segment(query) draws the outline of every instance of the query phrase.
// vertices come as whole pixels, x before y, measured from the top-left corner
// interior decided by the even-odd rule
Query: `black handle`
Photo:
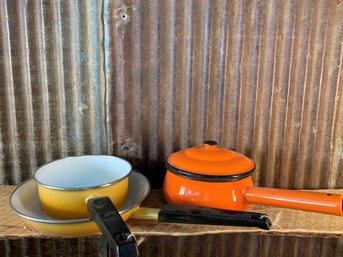
[[[259,213],[248,212],[228,211],[222,211],[215,209],[206,208],[186,205],[166,204],[159,213],[158,217],[158,221],[163,222],[179,223],[198,224],[217,225],[238,226],[257,227],[262,229],[269,230],[272,224],[271,220],[267,215]]]
[[[122,219],[116,208],[111,201],[109,197],[96,197],[98,198],[93,198],[87,201],[88,212],[96,223],[106,239],[109,245],[113,250],[116,257],[136,257],[139,255],[137,245],[134,237],[125,223]]]

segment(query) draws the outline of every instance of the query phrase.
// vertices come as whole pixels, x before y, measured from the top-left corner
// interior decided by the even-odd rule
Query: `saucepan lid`
[[[229,149],[218,146],[217,142],[213,140],[207,140],[200,146],[196,146],[173,153],[167,157],[165,164],[168,171],[170,171],[180,176],[192,179],[206,181],[236,181],[248,177],[253,173],[255,165],[253,161],[247,157]]]

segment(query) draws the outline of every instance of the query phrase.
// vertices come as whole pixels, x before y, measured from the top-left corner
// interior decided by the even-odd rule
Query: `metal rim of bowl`
[[[127,178],[131,174],[132,170],[133,172],[131,163],[119,157],[107,155],[80,155],[76,156],[71,156],[59,159],[54,160],[50,162],[46,163],[38,168],[33,174],[33,178],[36,182],[38,184],[43,187],[55,190],[68,191],[73,191],[86,190],[99,188],[103,188],[109,186],[110,186]],[[53,186],[43,183],[38,180],[36,175],[39,170],[44,167],[52,163],[63,160],[69,158],[84,157],[86,156],[101,156],[112,157],[118,159],[127,163],[130,167],[130,171],[124,176],[117,179],[116,180],[100,184],[86,187],[79,187],[75,188],[63,187],[57,187]]]

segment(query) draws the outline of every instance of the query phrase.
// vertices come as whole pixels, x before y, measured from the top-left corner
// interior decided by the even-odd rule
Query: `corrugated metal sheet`
[[[255,160],[257,168],[254,177],[257,185],[292,188],[343,188],[343,5],[341,1],[240,1],[210,0],[170,1],[165,0],[133,1],[108,0],[100,1],[19,1],[0,0],[0,184],[17,184],[30,176],[36,167],[48,161],[70,155],[89,153],[108,153],[125,157],[148,176],[154,186],[160,186],[164,175],[163,159],[171,152],[200,143],[205,139],[216,139],[224,146],[242,152]],[[338,239],[266,237],[243,235],[227,235],[183,238],[149,238],[140,245],[142,256],[151,256],[152,250],[160,256],[256,256],[341,256],[343,241]],[[1,247],[7,256],[96,256],[95,238],[85,242],[81,240],[13,240],[0,242]]]
[[[150,1],[133,3],[117,1],[28,2],[2,0],[1,5],[1,136],[1,184],[15,184],[30,176],[37,166],[52,159],[74,154],[108,152],[129,158],[155,182],[160,182],[163,177],[163,158],[173,151],[197,144],[208,138],[217,139],[224,146],[235,149],[253,158],[257,165],[256,180],[259,185],[295,188],[342,187],[342,71],[343,5],[324,1],[277,1],[265,2],[253,1],[239,2],[215,1]]]
[[[158,1],[123,1],[111,0],[105,10],[105,57],[108,94],[110,152],[128,158],[147,174],[155,186],[161,185],[163,177],[163,161],[166,156],[175,150],[202,143],[204,139],[216,139],[224,146],[242,152],[255,160],[257,168],[254,177],[257,184],[263,186],[290,188],[337,188],[343,186],[342,155],[343,149],[342,76],[343,4],[333,1]],[[129,22],[121,23],[117,14],[123,11],[130,17]]]
[[[181,237],[165,237],[151,236],[144,238],[137,238],[139,242],[139,251],[141,257],[159,256],[160,257],[192,257],[196,256],[203,257],[223,257],[230,256],[248,257],[252,256],[259,257],[268,257],[272,256],[279,257],[341,257],[343,252],[343,240],[336,238],[305,238],[274,236],[261,236],[245,234],[230,234],[228,235],[212,235]],[[44,239],[38,240],[22,240],[0,241],[0,250],[1,256],[11,257],[24,256],[29,257],[33,256],[56,257],[73,257],[77,256],[94,257],[101,257],[106,256],[106,252],[97,252],[99,245],[95,240],[85,239],[80,240],[72,239],[60,239],[56,240]],[[6,243],[6,248],[3,247]]]
[[[252,256],[257,257],[268,257],[272,256],[279,257],[300,257],[304,256],[319,257],[338,257],[342,256],[343,250],[343,239],[319,238],[302,238],[290,237],[268,236],[260,236],[245,234],[240,235],[212,235],[193,237],[152,237],[140,244],[140,252],[141,256],[151,256],[152,252],[155,256],[192,257],[196,256],[201,257],[222,257],[231,256],[248,257]]]
[[[88,153],[101,153],[106,151],[105,117],[103,71],[103,59],[101,50],[102,36],[101,16],[102,5],[97,1],[9,1],[1,0],[0,17],[0,68],[1,72],[0,87],[0,123],[1,141],[0,184],[16,184],[28,178],[38,166],[51,160],[70,155]]]
[[[99,240],[92,238],[85,238],[81,239],[71,238],[63,238],[59,239],[42,239],[12,240],[0,241],[0,256],[5,257],[20,257],[18,256],[27,257],[95,257],[103,257],[107,256],[107,251],[103,252],[103,243]],[[105,247],[106,250],[106,244]]]

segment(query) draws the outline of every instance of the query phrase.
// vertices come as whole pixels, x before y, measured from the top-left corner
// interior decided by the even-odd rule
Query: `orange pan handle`
[[[315,192],[311,192],[295,190],[290,190],[270,188],[254,187],[247,187],[245,194],[245,200],[247,203],[254,204],[271,205],[271,206],[294,209],[317,212],[322,213],[330,214],[339,216],[343,216],[343,206],[342,208],[343,195],[337,194],[331,194]]]

